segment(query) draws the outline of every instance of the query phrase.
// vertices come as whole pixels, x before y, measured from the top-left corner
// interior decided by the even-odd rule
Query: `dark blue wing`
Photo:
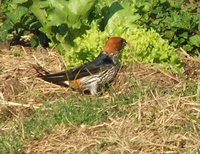
[[[111,58],[106,54],[104,54],[103,51],[100,55],[91,62],[89,62],[80,66],[64,71],[52,74],[49,74],[41,76],[42,79],[49,82],[55,83],[59,84],[57,83],[68,80],[73,80],[81,78],[89,75],[98,73],[100,71],[113,66],[113,62]]]

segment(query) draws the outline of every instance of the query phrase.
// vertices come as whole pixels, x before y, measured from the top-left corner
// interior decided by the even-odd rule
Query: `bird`
[[[112,82],[116,76],[120,68],[120,62],[119,58],[120,52],[127,43],[125,39],[121,37],[114,36],[109,38],[108,38],[105,44],[105,45],[99,55],[92,61],[83,64],[74,68],[69,69],[67,70],[52,74],[47,72],[44,74],[40,74],[39,76],[42,80],[55,84],[63,86],[67,86],[72,87],[72,88],[84,93],[85,94],[95,95],[104,87],[108,84]]]

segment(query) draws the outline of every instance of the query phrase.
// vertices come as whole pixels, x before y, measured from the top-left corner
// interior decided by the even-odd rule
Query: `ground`
[[[20,46],[8,47],[4,45],[0,50],[0,131],[2,134],[0,137],[0,149],[2,149],[2,153],[105,153],[195,153],[200,151],[200,83],[200,59],[192,57],[184,52],[181,55],[185,71],[184,75],[179,76],[164,70],[160,66],[153,64],[147,64],[136,62],[122,67],[117,77],[109,89],[100,96],[87,96],[80,93],[69,88],[62,87],[43,81],[37,77],[38,73],[34,67],[39,65],[49,72],[56,72],[64,69],[67,65],[55,49],[45,49],[39,46],[37,49],[27,48]]]

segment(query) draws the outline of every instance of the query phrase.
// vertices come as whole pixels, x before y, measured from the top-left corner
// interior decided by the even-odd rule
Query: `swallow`
[[[72,87],[72,88],[87,94],[96,95],[102,87],[112,82],[116,76],[120,68],[120,64],[119,57],[120,52],[127,43],[126,40],[120,37],[111,37],[106,41],[105,45],[100,53],[93,61],[89,62],[86,63],[74,68],[60,72],[51,74],[51,73],[46,72],[45,74],[40,74],[39,77],[44,80],[51,83],[63,86],[68,86]]]

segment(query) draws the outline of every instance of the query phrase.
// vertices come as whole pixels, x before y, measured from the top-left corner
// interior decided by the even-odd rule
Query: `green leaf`
[[[19,4],[21,4],[27,2],[29,0],[12,0],[12,3]]]
[[[26,7],[20,6],[17,8],[18,9],[13,12],[9,12],[5,14],[9,17],[9,18],[14,24],[18,22],[20,22],[21,17],[27,13],[28,11],[28,9]]]
[[[44,27],[46,23],[50,26],[57,26],[63,23],[69,24],[68,25],[69,27],[76,28],[80,28],[80,27],[83,23],[83,21],[87,21],[87,18],[90,11],[93,7],[96,2],[96,0],[70,0],[68,1],[64,0],[60,0],[59,2],[55,0],[42,0],[44,1],[38,0],[34,0],[32,5],[30,9],[38,18],[43,25]]]
[[[200,47],[200,35],[195,35],[189,38],[189,42],[192,46],[193,45],[197,47]]]
[[[192,51],[193,47],[191,45],[187,44],[188,45],[184,45],[183,48],[185,50],[188,52]]]
[[[30,41],[31,47],[37,47],[39,43],[39,41],[37,37],[32,37]]]
[[[125,8],[123,9],[118,11],[110,18],[106,27],[106,31],[108,31],[108,33],[112,34],[114,33],[119,35],[126,29],[130,27],[133,27],[135,22],[141,18],[142,17],[138,14],[131,14],[129,10],[130,9]]]
[[[183,5],[184,1],[185,0],[168,0],[168,1],[172,7],[179,8]]]
[[[122,6],[119,2],[115,2],[109,7],[104,7],[102,8],[101,13],[103,17],[103,18],[100,24],[101,24],[101,29],[104,29],[107,24],[109,19],[118,11],[124,8]]]
[[[182,12],[173,11],[172,13],[171,11],[171,16],[169,20],[169,24],[173,27],[181,28],[184,29],[188,29],[188,31],[191,27],[191,23],[192,15],[188,12],[180,11]]]
[[[179,35],[181,37],[187,39],[188,37],[188,32],[183,32],[183,33]]]
[[[8,37],[6,36],[10,33],[8,31],[12,29],[14,25],[9,19],[7,20],[2,24],[4,25],[1,25],[0,32],[0,41],[6,41],[4,40]]]
[[[59,50],[65,50],[70,46],[72,45],[72,41],[78,36],[82,35],[85,31],[85,30],[89,28],[88,19],[91,11],[94,7],[96,3],[96,0],[67,0],[69,1],[63,0],[58,1],[56,0],[34,0],[31,6],[30,7],[31,12],[36,16],[42,25],[43,27],[39,29],[43,31],[54,44],[61,43],[61,45],[58,45]],[[57,30],[55,30],[55,27],[57,27]],[[62,41],[58,40],[62,38]],[[29,0],[30,3],[31,0]]]

